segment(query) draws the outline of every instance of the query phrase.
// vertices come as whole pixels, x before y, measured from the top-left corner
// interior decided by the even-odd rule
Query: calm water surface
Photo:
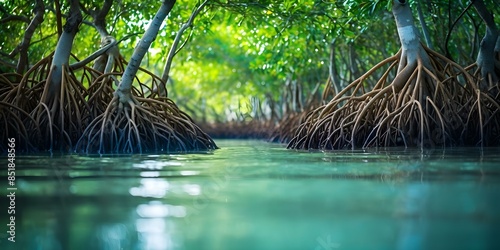
[[[284,145],[256,141],[222,140],[217,142],[221,149],[210,153],[194,154],[116,156],[17,156],[16,164],[15,244],[8,241],[8,212],[6,157],[1,157],[0,188],[1,199],[0,218],[0,249],[83,249],[345,249],[500,249],[500,148],[461,148],[441,150],[388,149],[326,152],[310,152],[286,150]]]

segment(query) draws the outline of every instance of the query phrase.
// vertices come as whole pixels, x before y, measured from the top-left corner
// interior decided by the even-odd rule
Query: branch
[[[21,74],[26,70],[28,66],[28,49],[30,45],[32,37],[37,28],[43,21],[44,14],[45,10],[45,6],[44,5],[43,0],[37,0],[34,8],[35,16],[30,23],[26,29],[22,42],[16,47],[15,51],[20,53],[20,57],[15,71],[19,74]]]
[[[82,19],[82,24],[84,24],[92,27],[95,28],[95,27],[94,23],[84,19],[83,21]],[[53,8],[49,6],[45,8],[47,9],[45,10],[47,10],[55,14],[57,14],[56,10]],[[60,16],[63,18],[67,19],[68,17],[68,15],[63,13],[60,13]],[[84,14],[88,15],[89,14],[84,11]],[[83,5],[79,4],[79,8],[80,7]]]
[[[449,28],[449,30],[445,39],[445,49],[446,57],[451,59],[451,54],[448,49],[448,45],[452,32],[453,29],[458,22],[469,9],[471,7],[475,0],[472,0],[469,4],[462,12],[459,16],[452,24]],[[451,15],[450,16],[451,18]]]
[[[420,23],[422,27],[424,38],[428,47],[433,50],[434,49],[433,46],[430,36],[428,27],[425,21],[425,18],[423,14],[421,4],[421,0],[417,1],[417,10],[420,22]]]
[[[29,23],[30,21],[30,19],[24,16],[14,15],[12,15],[8,14],[8,16],[4,18],[0,19],[0,23],[6,23],[10,21],[18,21],[26,23]]]
[[[476,62],[480,69],[481,70],[482,82],[480,87],[483,89],[487,88],[489,84],[495,83],[500,79],[500,75],[495,72],[495,64],[497,63],[495,57],[495,48],[498,42],[499,33],[494,20],[493,14],[489,12],[483,1],[484,0],[474,0],[473,4],[477,12],[483,21],[486,25],[486,32],[480,44],[478,56]],[[487,79],[491,79],[489,83]]]
[[[76,63],[70,65],[71,70],[75,70],[80,68],[84,66],[94,60],[98,57],[103,54],[109,49],[119,43],[117,41],[113,39],[113,41],[105,46],[96,51],[92,54],[86,58]]]
[[[57,29],[58,37],[60,37],[62,33],[62,23],[61,10],[61,6],[59,0],[54,0],[55,4],[56,24]]]
[[[192,26],[193,22],[195,18],[201,11],[206,5],[208,2],[208,0],[205,0],[191,15],[187,22],[183,24],[179,31],[177,33],[173,43],[171,47],[167,57],[167,61],[162,74],[162,78],[161,78],[164,84],[166,84],[168,80],[171,66],[174,56],[178,53],[177,48],[178,45],[182,36],[186,29],[187,29]]]
[[[15,64],[4,60],[0,58],[0,65],[3,65],[9,68],[15,69],[16,67],[16,65]]]
[[[335,39],[336,41],[335,37],[330,44],[330,58],[329,73],[331,82],[335,92],[335,94],[340,92],[340,88],[341,88],[339,79],[338,78],[336,73],[335,56]]]
[[[91,11],[91,14],[94,20],[94,24],[101,37],[105,37],[109,35],[109,34],[106,29],[106,17],[108,14],[112,6],[113,2],[113,0],[105,0],[103,5],[101,9],[99,10]]]
[[[496,29],[496,25],[493,16],[494,15],[490,13],[485,5],[483,0],[474,0],[470,3],[473,4],[482,20],[483,20],[488,28],[492,29]]]
[[[4,18],[0,19],[0,23],[5,23],[11,21],[20,21],[26,23],[30,23],[30,19],[28,17],[16,15],[11,15],[9,11],[7,11],[1,4],[0,7],[0,12],[4,13],[7,16]]]

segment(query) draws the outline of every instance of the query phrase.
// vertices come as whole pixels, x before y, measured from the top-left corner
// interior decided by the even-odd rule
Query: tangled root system
[[[286,143],[290,142],[297,131],[298,126],[303,123],[307,116],[307,112],[294,112],[286,115],[273,130],[269,140],[273,142]]]
[[[94,153],[135,153],[156,152],[160,151],[169,152],[203,151],[217,148],[215,144],[209,136],[199,129],[186,114],[179,110],[177,107],[170,99],[158,100],[142,98],[133,98],[128,104],[120,103],[117,96],[115,96],[103,114],[94,119],[83,133],[76,146],[78,152]]]
[[[419,60],[413,68],[408,67],[399,72],[395,72],[401,56],[401,52],[381,62],[345,88],[328,103],[308,113],[303,123],[298,127],[295,135],[288,145],[289,148],[302,149],[333,149],[388,146],[421,146],[419,147],[462,145],[498,145],[500,140],[499,125],[500,121],[499,102],[477,88],[475,81],[463,68],[436,52],[426,48],[425,50],[430,60],[430,65]],[[375,87],[370,90],[365,90],[366,82],[375,79]],[[376,71],[387,68],[379,77],[374,76]]]
[[[213,140],[196,125],[187,114],[179,110],[171,99],[158,97],[153,89],[161,83],[161,79],[148,71],[140,68],[141,73],[150,76],[146,82],[141,82],[136,76],[137,83],[132,90],[132,99],[127,103],[120,102],[114,94],[117,78],[121,77],[122,72],[103,73],[86,66],[76,74],[69,66],[63,66],[60,84],[51,85],[50,80],[55,71],[51,68],[53,53],[40,61],[22,76],[14,74],[0,74],[0,114],[2,130],[0,134],[0,138],[16,137],[18,151],[31,152],[35,151],[56,150],[67,152],[75,150],[88,153],[123,153],[203,151],[217,148]],[[122,60],[115,60],[116,69],[122,69],[126,62]]]

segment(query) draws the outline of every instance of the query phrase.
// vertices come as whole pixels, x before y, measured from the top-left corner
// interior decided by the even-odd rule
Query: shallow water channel
[[[251,140],[215,140],[221,149],[209,153],[191,154],[114,156],[52,155],[16,156],[15,224],[15,243],[9,241],[8,187],[6,166],[7,156],[0,158],[2,165],[0,175],[1,212],[0,249],[159,249],[496,249],[500,249],[500,148],[459,148],[426,150],[397,148],[326,152],[314,152],[287,150],[284,145]]]

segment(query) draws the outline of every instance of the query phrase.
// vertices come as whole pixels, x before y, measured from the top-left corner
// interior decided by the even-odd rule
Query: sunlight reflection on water
[[[499,244],[496,237],[499,232],[500,212],[500,147],[481,151],[474,149],[421,150],[397,149],[318,152],[286,150],[283,145],[254,141],[223,141],[220,149],[208,154],[111,156],[107,157],[80,156],[42,157],[31,156],[17,159],[19,166],[16,173],[18,180],[17,207],[19,212],[18,229],[19,245],[0,249],[60,249],[82,250],[93,249],[303,249],[458,249],[495,249]],[[0,181],[0,194],[5,197],[5,183]],[[0,220],[7,215],[0,212]]]
[[[200,185],[196,184],[185,184],[183,185],[182,186],[184,191],[190,195],[194,196],[199,195],[200,195],[201,191],[201,189]]]
[[[184,165],[180,162],[169,162],[153,160],[146,160],[139,163],[132,164],[134,168],[145,169],[156,170],[160,170],[166,167],[173,166],[180,166]]]
[[[135,225],[136,223],[136,229],[139,235],[139,241],[142,249],[160,249],[164,250],[175,249],[175,245],[170,233],[174,226],[172,223],[168,223],[162,218],[147,218],[145,219],[137,219]]]
[[[137,187],[134,187],[130,188],[129,193],[133,196],[148,197],[161,198],[165,196],[166,195],[169,188],[169,184],[166,180],[162,179],[145,178],[140,180],[141,186]]]
[[[140,217],[147,218],[159,218],[172,216],[173,217],[186,217],[186,210],[184,206],[176,206],[172,205],[164,204],[159,201],[152,201],[147,204],[142,204],[137,207],[137,213]]]

